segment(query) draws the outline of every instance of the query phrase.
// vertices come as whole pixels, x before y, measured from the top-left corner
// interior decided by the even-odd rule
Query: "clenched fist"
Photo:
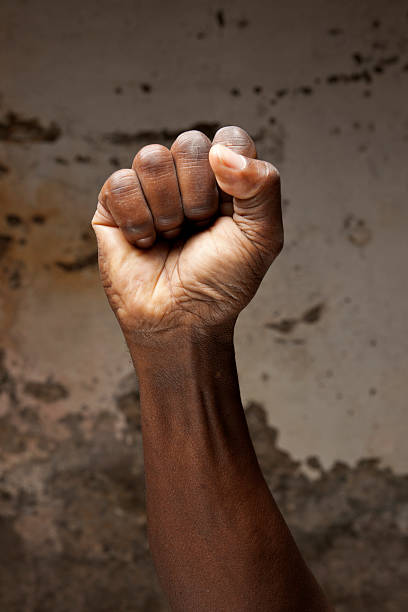
[[[143,147],[137,154],[130,169],[119,170],[110,176],[101,190],[92,224],[97,236],[100,274],[106,294],[124,332],[143,335],[186,327],[204,331],[213,329],[232,328],[239,313],[253,297],[267,269],[282,248],[283,240],[279,176],[277,170],[268,162],[257,160],[255,146],[249,135],[239,127],[224,127],[218,131],[212,143],[202,132],[190,131],[180,134],[169,150],[162,145],[154,144]]]

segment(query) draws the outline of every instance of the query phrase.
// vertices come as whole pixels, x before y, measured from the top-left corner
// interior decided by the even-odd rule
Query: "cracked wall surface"
[[[406,267],[408,206],[408,8],[402,0],[284,2],[243,2],[183,1],[167,5],[156,0],[115,4],[106,1],[61,3],[4,0],[0,9],[0,610],[7,612],[106,612],[166,610],[149,556],[146,538],[139,397],[127,350],[99,283],[95,240],[89,225],[99,189],[109,173],[129,165],[140,146],[156,141],[169,146],[180,131],[197,128],[211,137],[221,125],[237,124],[248,130],[256,142],[259,156],[276,163],[282,174],[286,245],[250,306],[242,313],[235,336],[242,395],[255,445],[268,482],[305,555],[340,612],[401,612],[408,609],[408,507]]]

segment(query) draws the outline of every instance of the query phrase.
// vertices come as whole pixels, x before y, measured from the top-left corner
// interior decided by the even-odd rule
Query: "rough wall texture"
[[[283,176],[286,248],[266,278],[255,299],[240,318],[236,339],[242,393],[256,448],[269,483],[304,552],[340,612],[408,610],[408,472],[406,376],[406,280],[408,203],[408,8],[402,0],[284,2],[176,2],[44,2],[4,0],[0,9],[0,539],[0,610],[7,612],[106,612],[166,610],[149,557],[145,534],[142,456],[137,385],[116,323],[110,312],[97,278],[95,242],[89,224],[99,187],[111,170],[129,165],[137,149],[149,142],[169,144],[180,131],[194,127],[211,135],[220,125],[239,124],[256,139],[260,155],[278,164]]]

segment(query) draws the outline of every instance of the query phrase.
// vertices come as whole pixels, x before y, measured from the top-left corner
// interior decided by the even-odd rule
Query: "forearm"
[[[262,476],[249,435],[239,393],[232,337],[197,337],[185,331],[163,336],[156,346],[143,346],[128,337],[128,344],[139,376],[141,400],[149,537],[151,550],[161,582],[173,609],[181,612],[200,611],[299,611],[321,612],[329,609],[320,590],[303,561]]]

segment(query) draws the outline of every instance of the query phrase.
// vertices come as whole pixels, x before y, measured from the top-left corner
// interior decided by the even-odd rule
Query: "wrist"
[[[145,463],[158,477],[164,460],[171,464],[176,462],[183,466],[182,471],[188,467],[200,473],[200,478],[204,478],[215,451],[224,458],[220,464],[222,473],[214,468],[222,482],[227,473],[227,482],[233,474],[238,478],[252,483],[261,476],[249,434],[240,395],[233,342],[233,325],[216,328],[188,327],[162,331],[153,335],[125,334],[139,380],[141,407],[141,417],[144,446]],[[178,478],[185,478],[177,469]]]
[[[210,357],[215,352],[233,351],[233,345],[235,321],[227,324],[210,326],[206,325],[185,325],[167,329],[152,331],[130,329],[122,330],[136,368],[138,369],[146,362],[162,361],[167,358],[174,360],[184,359],[183,354],[192,352]]]
[[[239,397],[239,389],[237,380],[233,339],[233,329],[229,328],[206,330],[189,327],[158,332],[141,337],[139,333],[125,336],[139,380],[139,386],[142,399],[148,395],[156,398],[160,404],[177,402],[187,398],[191,399],[200,393],[199,389],[211,390],[218,396]]]
[[[205,330],[188,327],[158,333],[141,343],[139,333],[126,338],[139,380],[142,429],[144,442],[145,462],[158,471],[164,457],[174,461],[174,454],[183,458],[183,462],[199,462],[204,472],[213,448],[224,455],[223,470],[228,467],[229,473],[237,471],[258,475],[259,469],[250,439],[241,400],[236,367],[232,328]]]

